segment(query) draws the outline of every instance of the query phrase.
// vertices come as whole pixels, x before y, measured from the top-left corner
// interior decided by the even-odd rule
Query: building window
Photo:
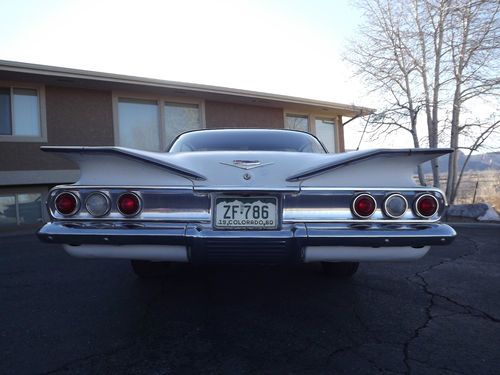
[[[285,117],[285,128],[294,130],[298,130],[307,132],[309,131],[308,120],[308,116],[306,115],[302,115],[286,114]]]
[[[164,109],[164,119],[165,145],[167,146],[180,134],[185,131],[199,129],[201,128],[201,122],[199,106],[196,104],[185,104],[166,102]]]
[[[202,122],[201,107],[200,103],[182,103],[160,98],[156,99],[140,99],[119,97],[117,103],[118,112],[117,142],[120,146],[151,151],[165,151],[177,136],[185,131],[199,129],[203,127]]]
[[[37,225],[42,223],[42,214],[41,193],[26,193],[24,194],[16,194],[0,196],[0,229],[24,225]]]
[[[336,141],[337,134],[336,133],[336,123],[334,119],[317,116],[313,114],[301,114],[285,113],[285,128],[289,129],[305,131],[314,134],[323,144],[330,153],[334,153],[337,152]]]
[[[330,153],[336,153],[335,139],[336,141],[335,126],[335,122],[333,119],[321,118],[315,118],[315,131],[316,135],[324,145]]]
[[[42,140],[43,136],[41,116],[40,94],[38,89],[17,87],[2,87],[0,83],[0,138],[2,141],[16,139],[21,140]]]
[[[119,146],[152,151],[158,151],[160,148],[159,113],[158,103],[155,101],[136,99],[119,99],[118,107],[119,125]]]

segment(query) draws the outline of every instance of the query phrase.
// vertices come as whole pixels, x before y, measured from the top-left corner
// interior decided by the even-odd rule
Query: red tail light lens
[[[78,210],[79,206],[79,201],[77,197],[73,193],[65,192],[58,195],[55,200],[55,206],[57,211],[63,215],[67,216],[75,214]]]
[[[428,194],[424,194],[416,199],[414,210],[416,214],[421,217],[426,218],[432,217],[438,210],[439,204],[437,200],[433,195]]]
[[[136,216],[140,212],[141,208],[141,203],[140,199],[136,194],[132,193],[123,193],[118,199],[117,205],[119,212],[126,216]]]
[[[375,211],[377,206],[374,198],[369,194],[359,194],[354,200],[352,206],[352,210],[355,215],[360,218],[367,218],[371,216]]]

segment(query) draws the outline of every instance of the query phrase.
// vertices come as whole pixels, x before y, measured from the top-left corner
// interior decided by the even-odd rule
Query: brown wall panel
[[[207,128],[221,128],[244,127],[275,128],[284,128],[283,110],[279,108],[264,107],[258,106],[210,101],[205,101],[205,110],[206,124]]]
[[[32,142],[0,142],[0,171],[30,170],[77,169],[74,164],[59,157],[40,151],[39,146],[48,145],[114,145],[113,130],[112,96],[110,91],[105,91],[47,86],[45,90],[46,100],[46,113],[48,142],[44,143]]]

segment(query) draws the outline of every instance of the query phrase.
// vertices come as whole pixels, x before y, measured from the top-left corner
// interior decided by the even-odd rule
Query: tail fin
[[[396,157],[401,158],[407,158],[407,162],[413,163],[415,167],[422,163],[452,152],[454,150],[442,148],[444,149],[378,149],[362,151],[348,152],[344,154],[344,157],[328,163],[306,170],[300,172],[287,178],[287,181],[299,181],[314,177],[327,172],[350,165],[377,158],[392,158]]]
[[[106,156],[117,156],[123,158],[130,159],[165,169],[177,175],[193,180],[205,180],[205,177],[195,172],[167,162],[159,158],[155,157],[158,153],[137,150],[119,147],[110,146],[100,147],[76,146],[41,146],[41,151],[59,153],[64,157],[77,163],[81,169],[90,156],[97,156],[101,157]]]

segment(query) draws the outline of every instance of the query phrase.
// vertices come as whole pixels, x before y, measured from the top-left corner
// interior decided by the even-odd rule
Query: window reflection
[[[17,224],[17,216],[16,211],[15,196],[0,196],[0,226],[9,226]]]
[[[0,196],[0,227],[10,227],[18,225],[37,224],[42,223],[42,197],[40,193],[26,193],[23,194]]]
[[[118,105],[119,129],[119,142],[120,146],[151,151],[160,151],[159,120],[158,106],[156,101],[133,99],[120,99]]]
[[[23,89],[15,88],[13,91],[13,111],[14,135],[21,136],[41,136],[39,104],[37,90],[31,89]]]
[[[307,132],[308,130],[308,116],[287,114],[285,118],[285,126],[287,129],[298,130]]]
[[[0,135],[12,135],[11,113],[10,90],[9,88],[0,88]]]
[[[335,141],[335,121],[332,119],[320,118],[316,118],[315,123],[316,135],[324,145],[330,153],[336,152]]]
[[[201,128],[201,121],[199,108],[197,104],[190,104],[172,103],[165,103],[164,112],[165,145],[167,149],[173,140],[180,134],[186,131],[193,130]]]
[[[18,201],[19,223],[22,224],[34,224],[42,222],[41,199],[41,194],[18,194]]]

